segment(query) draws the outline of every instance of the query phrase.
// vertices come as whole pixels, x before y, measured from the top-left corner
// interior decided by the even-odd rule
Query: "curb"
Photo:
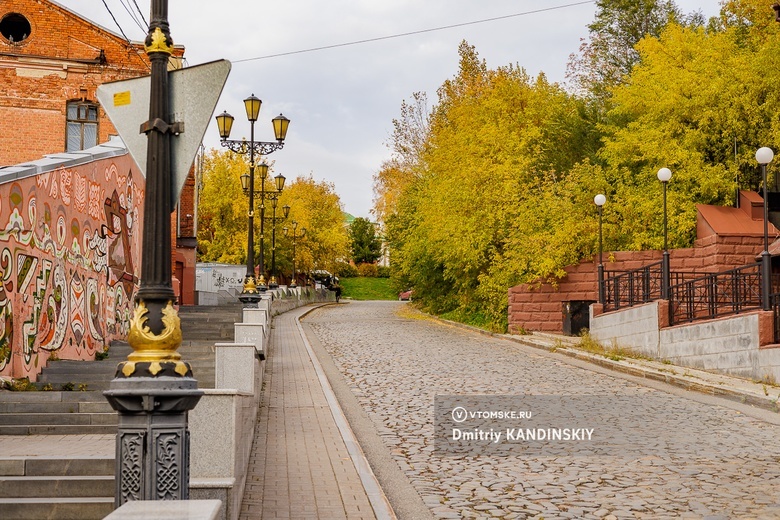
[[[480,334],[513,342],[553,353],[560,353],[566,356],[618,372],[637,377],[664,383],[700,393],[723,398],[736,402],[774,412],[780,412],[780,396],[773,397],[726,386],[713,384],[696,378],[672,374],[649,367],[645,367],[630,362],[616,361],[570,347],[549,345],[545,345],[527,340],[520,336],[496,333],[468,325],[440,318],[436,316],[425,313],[438,322]],[[723,374],[712,373],[713,376],[728,377],[734,377]],[[686,366],[672,365],[681,370],[686,370]],[[550,342],[554,339],[549,337]]]
[[[327,302],[310,309],[295,318],[295,323],[318,378],[336,424],[357,472],[377,520],[393,520],[397,518],[393,509],[369,463],[341,407],[322,367],[301,325],[300,320],[310,313],[319,308],[332,305],[341,305],[336,302]]]

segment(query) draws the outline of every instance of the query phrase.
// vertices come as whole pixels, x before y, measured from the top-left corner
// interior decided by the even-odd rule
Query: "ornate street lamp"
[[[295,267],[296,253],[296,242],[298,238],[304,237],[306,230],[305,228],[301,228],[300,234],[296,234],[297,227],[298,225],[297,221],[293,221],[292,224],[293,255],[292,260],[292,280],[290,286],[292,289],[297,287],[296,265]],[[289,231],[287,227],[282,228],[286,237]]]
[[[203,394],[198,388],[190,364],[182,360],[177,350],[182,342],[181,324],[175,306],[175,295],[172,284],[171,246],[172,178],[171,154],[172,139],[182,131],[181,121],[171,121],[168,63],[174,48],[169,31],[167,0],[152,0],[149,30],[144,45],[151,66],[149,120],[140,126],[147,137],[146,184],[142,238],[141,277],[126,340],[134,350],[118,365],[116,373],[104,395],[118,415],[115,470],[115,507],[136,500],[187,500],[189,496],[189,472],[190,450],[187,412],[193,409]]]
[[[272,202],[273,216],[269,218],[265,217],[272,225],[272,253],[271,276],[269,284],[269,288],[274,289],[278,288],[278,284],[276,276],[275,251],[275,240],[276,224],[284,220],[288,217],[290,209],[290,205],[283,205],[283,217],[276,217],[276,211],[278,204],[278,197],[281,191],[281,187],[283,187],[284,179],[285,178],[280,175],[275,178],[277,181],[277,192],[274,197],[271,198]],[[277,180],[281,177],[281,181]]]
[[[768,220],[767,165],[773,160],[774,154],[773,150],[767,147],[762,147],[757,150],[756,155],[757,162],[761,165],[763,189],[763,244],[764,248],[761,257],[761,287],[762,309],[766,311],[771,309],[770,295],[771,291],[771,256],[768,250],[769,246],[768,237]]]
[[[229,113],[225,112],[216,117],[222,146],[226,147],[235,153],[244,154],[249,154],[250,162],[249,174],[245,174],[241,176],[242,187],[249,198],[246,276],[242,292],[239,298],[244,304],[250,307],[255,307],[260,298],[259,292],[267,290],[264,274],[263,241],[263,231],[262,220],[264,215],[265,183],[268,167],[263,161],[259,166],[261,177],[261,188],[259,196],[261,200],[260,273],[260,278],[256,281],[254,270],[254,199],[258,196],[255,192],[254,182],[255,160],[255,155],[267,155],[283,147],[290,121],[281,114],[271,120],[276,141],[272,142],[254,141],[254,125],[258,118],[262,102],[253,94],[244,100],[246,114],[250,124],[250,141],[229,139],[234,119]]]
[[[660,168],[656,176],[663,186],[663,224],[664,244],[662,260],[662,277],[661,298],[668,300],[670,291],[670,261],[668,247],[667,216],[667,185],[672,176],[671,170],[667,168]]]
[[[598,208],[599,224],[599,253],[598,276],[598,302],[603,305],[605,302],[604,279],[603,252],[602,227],[602,214],[603,206],[607,200],[604,194],[599,194],[594,197],[594,202]]]

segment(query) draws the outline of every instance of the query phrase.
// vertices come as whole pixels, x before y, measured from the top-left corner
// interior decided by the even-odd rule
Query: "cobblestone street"
[[[558,354],[551,354],[502,339],[482,335],[428,319],[399,302],[353,302],[318,309],[302,320],[328,353],[391,455],[436,518],[707,518],[780,518],[780,448],[777,421],[762,421],[760,413],[744,413],[738,406],[680,390],[666,390],[640,384],[632,378],[577,366]],[[634,445],[626,454],[586,455],[487,455],[468,456],[434,453],[434,396],[447,394],[485,394],[614,398],[613,414],[617,411],[621,421],[612,425],[614,432],[623,432]]]

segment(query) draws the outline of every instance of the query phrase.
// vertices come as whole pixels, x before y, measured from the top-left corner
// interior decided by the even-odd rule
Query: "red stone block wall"
[[[598,300],[597,277],[597,258],[594,262],[585,262],[565,268],[567,275],[559,282],[557,288],[547,283],[538,285],[522,284],[509,289],[508,325],[510,333],[518,333],[522,331],[543,331],[559,333],[563,332],[563,303],[570,301],[594,301]],[[760,253],[763,247],[762,237],[719,237],[714,235],[697,241],[694,248],[670,250],[670,267],[672,271],[705,272],[719,272],[756,262],[756,255]],[[607,271],[618,270],[625,271],[637,269],[662,259],[662,251],[625,251],[604,253],[604,264]]]

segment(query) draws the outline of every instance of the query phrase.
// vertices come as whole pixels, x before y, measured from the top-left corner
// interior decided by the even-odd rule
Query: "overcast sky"
[[[216,111],[228,110],[236,119],[231,138],[250,136],[242,100],[253,93],[264,101],[256,129],[256,140],[274,140],[270,120],[281,112],[292,120],[285,148],[271,155],[276,171],[290,179],[311,173],[315,179],[333,182],[346,210],[356,216],[371,218],[373,176],[390,153],[386,145],[392,131],[392,119],[399,116],[400,103],[418,91],[427,91],[430,104],[435,104],[437,87],[457,73],[459,42],[467,40],[491,68],[513,63],[524,67],[532,76],[544,71],[550,80],[563,82],[569,55],[577,50],[595,13],[595,3],[570,0],[401,0],[280,0],[272,3],[253,0],[169,0],[169,19],[173,41],[186,47],[185,55],[190,66],[218,59],[228,59],[234,64]],[[146,34],[129,15],[125,6],[138,6],[148,22],[150,0],[104,0],[127,36],[140,42]],[[118,34],[118,29],[102,0],[57,0],[61,4]],[[499,17],[503,19],[331,49],[260,59],[253,58],[431,29]],[[700,11],[707,17],[718,14],[719,0],[676,0],[683,12]],[[203,141],[208,148],[220,146],[214,119]]]

